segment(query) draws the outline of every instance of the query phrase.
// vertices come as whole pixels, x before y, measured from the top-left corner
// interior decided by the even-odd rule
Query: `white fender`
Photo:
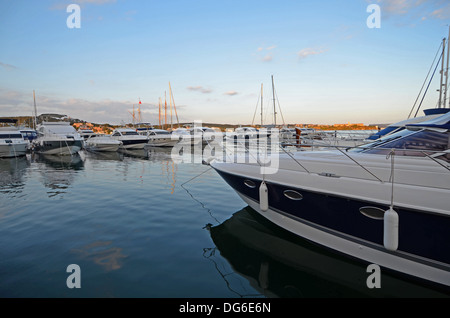
[[[386,249],[393,251],[397,250],[398,246],[398,240],[399,218],[397,212],[391,208],[384,213],[384,237],[383,241]]]
[[[269,207],[268,200],[268,190],[266,185],[264,181],[262,181],[262,182],[259,189],[260,209],[263,211],[267,211]]]

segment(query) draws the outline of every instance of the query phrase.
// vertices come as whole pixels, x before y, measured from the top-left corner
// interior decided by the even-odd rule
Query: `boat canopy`
[[[450,112],[447,113],[434,119],[433,119],[420,123],[407,125],[406,128],[409,130],[432,129],[443,130],[447,131],[450,130]]]

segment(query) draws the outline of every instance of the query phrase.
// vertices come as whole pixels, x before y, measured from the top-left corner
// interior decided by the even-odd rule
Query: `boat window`
[[[0,139],[5,139],[18,138],[23,139],[23,138],[22,134],[0,134]]]
[[[126,131],[128,132],[123,132],[123,135],[140,135],[135,131]]]
[[[382,137],[392,133],[396,132],[396,130],[402,130],[405,128],[403,127],[389,126],[384,129],[379,131],[380,132],[375,133],[367,138],[369,140],[376,140]]]
[[[387,154],[393,149],[396,149],[396,155],[409,156],[425,156],[424,152],[430,155],[434,155],[435,153],[444,152],[449,148],[449,144],[450,132],[444,133],[436,132],[427,130],[423,130],[416,133],[412,133],[402,138],[398,138],[382,144],[381,146],[371,149],[365,151],[366,153]]]
[[[296,201],[304,199],[303,198],[303,197],[299,192],[292,190],[285,190],[283,193],[286,197],[292,200],[296,200]]]

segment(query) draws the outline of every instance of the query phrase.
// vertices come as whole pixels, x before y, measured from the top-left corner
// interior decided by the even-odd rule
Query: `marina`
[[[150,147],[146,151],[132,150],[124,152],[90,152],[83,150],[72,156],[56,156],[36,154],[0,160],[1,190],[0,222],[1,278],[0,297],[144,297],[193,298],[344,297],[449,297],[446,291],[382,270],[381,281],[383,289],[371,289],[366,286],[368,263],[354,261],[297,237],[262,218],[239,197],[211,167],[200,163],[201,157],[189,162],[174,158],[167,148]],[[70,289],[66,287],[67,267],[71,263],[81,267],[81,289]]]
[[[450,299],[450,27],[450,5],[444,1],[351,1],[344,6],[334,1],[192,1],[176,2],[95,0],[66,3],[61,0],[27,2],[0,2],[2,49],[0,53],[0,287],[0,299],[37,299],[140,298],[156,300],[166,314],[191,312],[209,316],[221,312],[268,312],[300,306],[296,299],[338,299],[337,304],[347,306],[343,299]]]

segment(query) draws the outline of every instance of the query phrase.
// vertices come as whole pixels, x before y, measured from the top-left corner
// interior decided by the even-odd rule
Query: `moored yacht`
[[[291,154],[273,154],[269,166],[245,158],[231,162],[212,161],[211,165],[250,207],[272,222],[306,239],[363,261],[376,264],[382,268],[448,289],[450,282],[450,112],[433,120],[416,124],[407,125],[405,129],[349,151],[335,150],[308,151]]]
[[[180,140],[177,138],[172,138],[172,134],[168,131],[163,129],[152,129],[145,132],[148,140],[148,146],[167,147],[172,147]]]
[[[28,141],[24,139],[23,135],[21,133],[16,127],[11,126],[9,127],[0,127],[0,157],[16,157],[25,155],[27,151],[29,143]]]
[[[127,128],[118,128],[113,131],[112,135],[111,135],[113,139],[120,141],[122,144],[120,148],[129,149],[143,149],[147,143],[147,137],[138,134],[136,130],[135,129]]]
[[[80,135],[69,122],[44,122],[37,126],[37,137],[32,144],[32,148],[35,152],[52,155],[71,155],[77,153],[82,148],[84,139]]]
[[[90,136],[85,140],[85,149],[89,151],[100,152],[114,152],[118,150],[122,143],[121,141],[114,139],[109,135],[101,134],[94,134]]]

